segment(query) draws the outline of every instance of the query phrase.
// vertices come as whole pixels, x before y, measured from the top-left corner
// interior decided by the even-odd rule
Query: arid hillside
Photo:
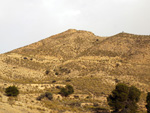
[[[97,103],[101,108],[109,109],[108,104],[107,106],[106,98],[110,93],[117,83],[125,83],[129,85],[134,85],[142,91],[142,94],[139,106],[141,111],[145,109],[145,96],[148,91],[150,91],[150,36],[139,35],[124,33],[124,32],[108,37],[104,37],[96,36],[91,32],[79,30],[71,29],[59,34],[57,34],[52,36],[35,43],[26,46],[0,55],[0,80],[1,102],[10,103],[6,98],[4,102],[4,90],[7,86],[15,84],[21,92],[19,96],[17,101],[14,102],[15,107],[20,106],[25,106],[24,110],[25,109],[30,109],[26,111],[34,111],[43,113],[52,112],[92,112],[88,107],[82,107],[85,106],[91,106]],[[57,98],[59,89],[58,87],[64,87],[68,84],[73,86],[75,91],[74,94],[67,98]],[[40,102],[36,100],[37,96],[46,91],[50,91],[56,98],[52,101],[47,101],[46,99]]]
[[[93,33],[85,31],[79,31],[72,29],[71,29],[62,33],[52,36],[40,41],[22,48],[12,51],[12,52],[16,53],[32,55],[39,55],[52,56],[63,59],[63,60],[70,59],[74,58],[82,52],[93,46],[97,39],[98,40],[103,40],[103,38],[96,36]]]

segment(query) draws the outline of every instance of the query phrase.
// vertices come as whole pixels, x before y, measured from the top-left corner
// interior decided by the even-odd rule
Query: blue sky
[[[122,31],[137,34],[141,34],[150,35],[150,0],[0,0],[0,53],[8,52],[8,51],[27,45],[45,38],[50,36],[64,31],[71,28],[74,29],[92,31],[95,35],[104,36],[108,36],[116,34]]]

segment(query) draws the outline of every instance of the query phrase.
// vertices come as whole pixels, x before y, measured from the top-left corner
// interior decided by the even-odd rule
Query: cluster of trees
[[[117,84],[115,89],[112,91],[112,95],[111,93],[107,98],[108,104],[111,108],[113,111],[111,112],[116,113],[136,113],[137,111],[138,106],[137,105],[137,101],[138,103],[140,98],[141,92],[141,91],[134,86],[132,86],[130,87],[125,84],[121,83]],[[150,93],[148,93],[146,103],[147,101],[146,109],[147,107],[147,112],[150,113]]]
[[[138,107],[137,105],[137,101],[138,103],[140,98],[141,92],[141,91],[134,86],[132,86],[130,87],[125,84],[121,83],[120,83],[118,84],[117,84],[115,88],[112,92],[112,94],[110,94],[107,98],[107,100],[108,104],[113,111],[111,112],[116,113],[136,113]],[[60,89],[59,95],[60,93],[61,95],[66,97],[75,92],[74,91],[74,90],[72,86],[70,85],[66,85],[66,87]],[[17,87],[15,86],[10,86],[5,89],[5,92],[8,97],[9,96],[17,96],[19,93],[19,91]],[[46,92],[45,94],[40,95],[37,99],[37,100],[41,100],[42,98],[46,97],[50,100],[52,100],[52,98],[53,98],[51,93],[50,92]],[[150,113],[150,92],[148,92],[146,99],[146,103],[147,113]]]

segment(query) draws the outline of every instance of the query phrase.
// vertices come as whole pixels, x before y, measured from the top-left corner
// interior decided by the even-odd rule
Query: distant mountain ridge
[[[53,56],[65,59],[69,59],[74,58],[78,56],[82,56],[82,53],[85,57],[86,55],[95,56],[99,55],[102,56],[111,56],[109,55],[116,56],[129,57],[133,59],[134,59],[135,56],[136,58],[140,57],[141,61],[142,59],[146,60],[143,62],[147,62],[150,63],[150,58],[149,60],[150,51],[149,53],[150,47],[150,36],[142,35],[135,35],[122,32],[113,36],[107,37],[102,37],[96,36],[92,33],[87,31],[76,30],[74,29],[70,29],[62,33],[52,36],[40,41],[24,47],[22,48],[17,49],[11,52],[25,54],[40,55],[44,55]],[[141,57],[143,56],[144,58]]]
[[[64,58],[64,59],[69,58],[75,57],[76,55],[90,47],[94,45],[92,43],[99,37],[94,35],[93,33],[85,31],[79,31],[72,29],[70,29],[64,32],[47,38],[38,42],[27,46],[13,51],[12,52],[20,53],[31,54],[36,54],[52,56]]]

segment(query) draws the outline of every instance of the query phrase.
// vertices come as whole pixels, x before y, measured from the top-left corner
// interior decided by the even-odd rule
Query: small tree
[[[116,89],[112,91],[112,95],[109,95],[108,99],[107,97],[108,104],[112,109],[114,112],[118,112],[125,107],[126,103],[125,103],[128,97],[129,89],[130,88],[126,85],[121,83],[117,85],[116,84]]]
[[[137,102],[139,102],[140,97],[141,93],[139,89],[138,90],[135,86],[131,86],[129,90],[128,98],[126,104],[126,108],[125,106],[124,110],[121,111],[124,111],[126,113],[126,112],[129,113],[136,113],[138,106],[137,107]]]
[[[136,104],[139,100],[141,92],[135,87],[134,86],[128,87],[127,85],[120,83],[118,84],[117,84],[115,89],[113,90],[111,95],[109,95],[107,99],[108,103],[108,104],[115,113],[135,113],[137,109],[137,104]]]
[[[146,104],[147,112],[148,113],[150,113],[150,92],[148,92],[146,100],[147,106]]]
[[[5,91],[6,95],[9,96],[17,96],[19,93],[19,91],[17,87],[15,86],[10,86],[6,88]]]
[[[74,91],[74,90],[72,86],[70,85],[66,85],[66,87],[65,88],[61,88],[60,92],[59,92],[61,95],[66,97],[75,92]]]
[[[129,94],[128,97],[130,101],[137,102],[139,101],[141,93],[139,89],[138,90],[135,86],[131,86],[129,90]]]

